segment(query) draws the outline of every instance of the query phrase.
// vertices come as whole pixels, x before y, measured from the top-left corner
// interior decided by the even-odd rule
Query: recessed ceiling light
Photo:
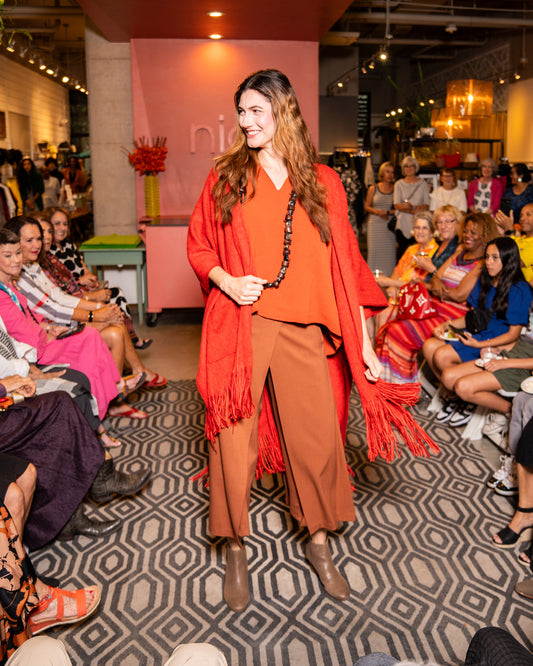
[[[70,79],[69,78],[69,77],[65,75],[65,76],[62,77],[62,82],[64,83],[68,83]]]
[[[209,17],[216,18],[222,17],[224,14],[224,12],[220,11],[210,11],[206,13]]]
[[[208,35],[210,39],[217,40],[222,38],[222,35],[218,34],[215,33],[215,34]]]
[[[50,68],[47,68],[46,71],[46,73],[52,76],[53,74],[54,76],[54,70]]]

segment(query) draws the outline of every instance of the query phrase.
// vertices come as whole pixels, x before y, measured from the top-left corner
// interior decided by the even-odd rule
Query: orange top
[[[297,201],[293,215],[289,265],[285,277],[278,288],[265,289],[252,310],[267,318],[301,324],[320,324],[328,330],[333,340],[326,339],[326,353],[332,353],[340,344],[341,333],[331,273],[331,245],[321,241],[319,231],[310,221],[302,206]],[[292,189],[289,180],[278,191],[266,172],[260,167],[258,174],[255,196],[243,204],[243,216],[250,240],[253,260],[257,276],[272,282],[276,279],[282,264],[286,212]],[[248,193],[253,186],[249,182]]]

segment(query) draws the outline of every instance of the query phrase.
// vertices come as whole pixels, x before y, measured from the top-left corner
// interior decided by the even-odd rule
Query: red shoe
[[[118,411],[118,409],[121,409],[114,406],[109,406],[107,414],[110,417],[114,417],[118,418],[122,417],[126,418],[130,418],[138,420],[142,420],[148,418],[148,413],[141,411],[130,405],[128,409],[122,411]]]
[[[143,388],[161,388],[166,385],[168,380],[164,377],[159,375],[156,373],[153,379],[144,383]]]

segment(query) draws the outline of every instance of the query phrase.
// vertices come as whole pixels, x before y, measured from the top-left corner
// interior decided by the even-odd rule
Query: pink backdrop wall
[[[164,40],[136,39],[131,42],[132,60],[134,137],[166,136],[169,153],[166,162],[167,170],[160,175],[161,215],[190,214],[197,200],[211,165],[212,158],[224,151],[231,142],[235,126],[233,95],[237,87],[246,76],[259,69],[278,68],[288,76],[297,94],[301,108],[316,145],[318,145],[318,44],[314,42],[262,41],[248,41]],[[137,177],[137,209],[139,216],[144,215],[144,192],[142,179]]]

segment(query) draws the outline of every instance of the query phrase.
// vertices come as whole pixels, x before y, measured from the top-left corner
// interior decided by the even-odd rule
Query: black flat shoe
[[[143,340],[137,339],[137,341],[133,343],[136,350],[144,350],[148,348],[152,343],[154,339],[145,339]]]

